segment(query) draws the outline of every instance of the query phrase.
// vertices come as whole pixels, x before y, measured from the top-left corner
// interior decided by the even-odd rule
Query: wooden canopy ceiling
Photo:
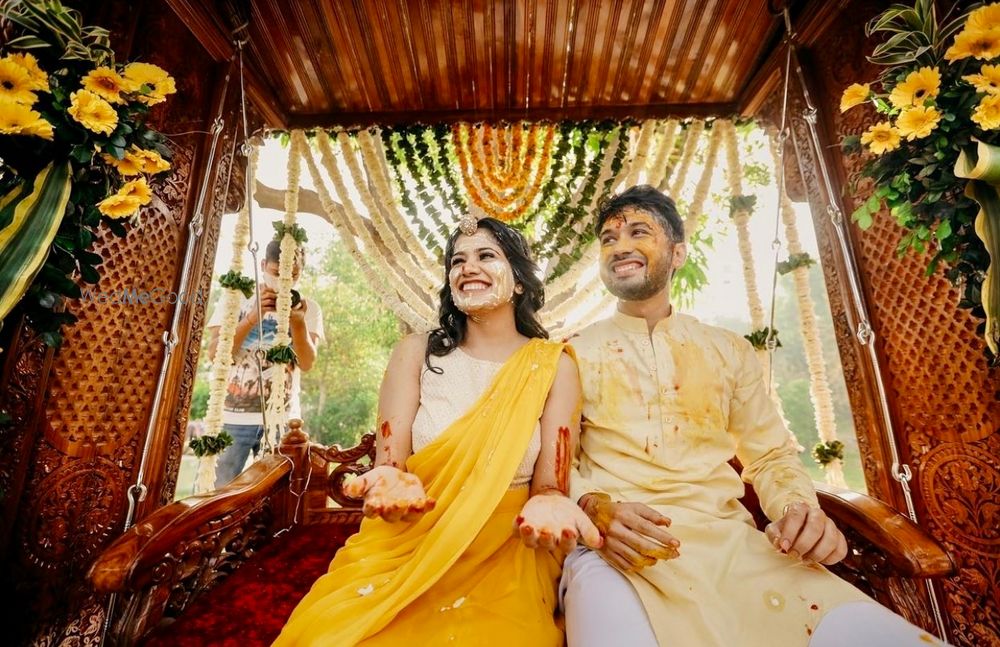
[[[744,110],[773,66],[783,33],[781,18],[770,14],[767,0],[213,0],[167,0],[180,17],[220,60],[232,55],[233,26],[246,21],[246,58],[251,96],[273,127],[303,127],[348,124],[514,118],[585,118],[723,114]],[[832,0],[800,0],[791,4],[794,17],[814,25],[840,3]]]

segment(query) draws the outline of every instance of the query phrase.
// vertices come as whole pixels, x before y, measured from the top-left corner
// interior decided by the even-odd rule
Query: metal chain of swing
[[[794,66],[805,106],[803,116],[808,128],[809,141],[801,145],[810,146],[815,157],[825,195],[826,213],[833,225],[848,279],[854,310],[856,340],[865,348],[873,368],[880,411],[885,428],[892,462],[891,474],[902,490],[907,516],[915,523],[919,523],[910,485],[913,476],[910,466],[901,461],[880,364],[874,344],[875,338],[859,281],[857,265],[852,252],[844,222],[843,213],[838,203],[817,127],[818,111],[812,99],[804,73],[797,55],[794,31],[787,3],[779,10],[769,1],[769,11],[776,16],[781,15],[784,21],[786,54],[784,70],[780,129],[777,138],[776,172],[778,183],[778,202],[774,237],[772,244],[775,251],[775,268],[773,272],[769,332],[766,344],[769,355],[769,391],[773,381],[773,355],[777,342],[774,329],[778,255],[781,245],[779,236],[780,224],[781,197],[785,191],[784,148],[790,136],[797,155],[801,158],[800,144],[788,122],[788,103],[791,86],[791,71]],[[939,603],[936,583],[930,579],[924,581],[939,638],[945,639],[946,629]]]

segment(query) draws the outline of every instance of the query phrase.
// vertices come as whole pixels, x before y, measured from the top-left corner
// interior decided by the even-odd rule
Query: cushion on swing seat
[[[278,635],[295,606],[320,576],[325,573],[336,551],[357,528],[338,525],[320,524],[316,525],[294,525],[291,530],[276,537],[217,586],[198,598],[178,619],[158,627],[142,644],[148,647],[202,647],[206,645],[225,647],[253,647],[270,645]]]

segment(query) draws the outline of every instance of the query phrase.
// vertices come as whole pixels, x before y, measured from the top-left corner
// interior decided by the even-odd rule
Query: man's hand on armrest
[[[784,515],[778,520],[765,527],[765,534],[775,548],[792,556],[826,565],[833,565],[845,558],[847,554],[847,542],[843,534],[821,508],[802,503],[793,503],[786,506]]]

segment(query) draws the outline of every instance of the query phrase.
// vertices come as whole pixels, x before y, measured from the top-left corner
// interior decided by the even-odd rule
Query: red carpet
[[[272,541],[215,588],[203,595],[174,622],[155,631],[143,645],[147,647],[202,647],[206,646],[243,647],[267,646],[275,639],[297,603],[308,591],[314,581],[326,571],[335,552],[355,530],[333,525],[297,526]]]

